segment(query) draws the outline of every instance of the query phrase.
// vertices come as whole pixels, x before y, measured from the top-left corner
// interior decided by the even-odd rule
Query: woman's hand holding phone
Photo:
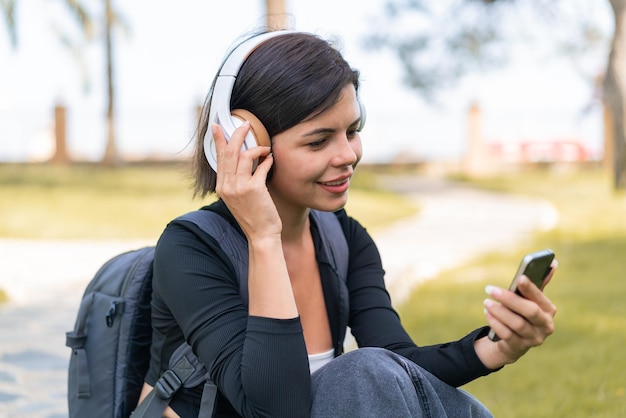
[[[554,330],[554,319],[557,309],[551,301],[542,291],[553,276],[557,265],[553,257],[548,260],[546,266],[535,265],[535,271],[527,269],[529,260],[525,259],[521,264],[520,268],[508,290],[493,286],[487,286],[486,291],[491,298],[484,301],[484,309],[488,324],[491,328],[490,336],[477,340],[474,346],[479,357],[488,368],[495,369],[514,362],[523,355],[531,348],[542,344],[545,340]],[[537,279],[537,268],[542,269],[541,276]],[[532,277],[522,274],[524,272]],[[543,259],[544,265],[547,260]]]

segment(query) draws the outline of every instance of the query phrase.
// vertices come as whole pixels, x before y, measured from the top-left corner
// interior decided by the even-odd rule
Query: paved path
[[[0,305],[0,418],[67,418],[66,395],[66,373],[70,350],[64,345],[66,332],[72,328],[81,295],[87,283],[101,264],[119,252],[153,243],[144,241],[21,241],[0,239],[0,288],[8,291],[12,302]],[[558,217],[553,208],[544,202],[471,190],[440,181],[394,178],[390,186],[409,195],[422,208],[418,217],[401,221],[375,236],[382,255],[389,287],[395,301],[402,301],[416,283],[430,278],[443,269],[457,265],[485,251],[517,244],[535,230],[553,227]]]
[[[459,265],[485,252],[499,249],[514,248],[538,230],[548,230],[554,227],[558,221],[558,212],[549,202],[517,196],[492,193],[469,188],[440,180],[395,177],[387,183],[390,188],[408,195],[420,208],[419,216],[398,222],[375,236],[387,275],[387,284],[395,303],[401,303],[410,294],[410,290],[421,281],[430,279],[443,270]]]

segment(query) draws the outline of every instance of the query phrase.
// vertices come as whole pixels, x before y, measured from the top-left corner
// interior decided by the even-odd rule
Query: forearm
[[[298,313],[287,269],[280,236],[253,240],[249,240],[249,276],[248,280],[249,302],[249,315],[254,316],[281,319],[297,318]]]
[[[248,321],[247,334],[242,353],[241,364],[241,393],[239,413],[246,416],[298,417],[307,417],[310,406],[310,377],[301,324],[299,319],[280,320],[254,317],[250,317]],[[228,376],[238,376],[238,373],[228,373]]]
[[[482,362],[475,351],[475,343],[483,338],[488,331],[485,327],[475,330],[459,340],[443,344],[439,344],[428,346],[423,346],[410,349],[398,350],[400,354],[405,355],[419,365],[450,385],[457,387],[461,386],[479,377],[484,376],[489,374],[497,369],[489,367]]]

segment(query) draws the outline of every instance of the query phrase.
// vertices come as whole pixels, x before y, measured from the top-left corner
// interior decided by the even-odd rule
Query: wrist
[[[248,244],[248,248],[251,255],[256,254],[282,254],[282,241],[280,233],[276,234],[271,234],[252,236],[247,236]]]
[[[508,364],[514,363],[516,359],[513,359],[505,353],[500,350],[500,342],[491,341],[487,336],[475,340],[474,344],[474,348],[478,357],[485,367],[492,370],[498,369]]]

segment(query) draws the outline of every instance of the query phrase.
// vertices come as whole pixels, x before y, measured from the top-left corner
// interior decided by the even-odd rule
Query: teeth
[[[346,180],[342,180],[338,181],[332,182],[326,182],[322,184],[333,186],[344,184]]]

